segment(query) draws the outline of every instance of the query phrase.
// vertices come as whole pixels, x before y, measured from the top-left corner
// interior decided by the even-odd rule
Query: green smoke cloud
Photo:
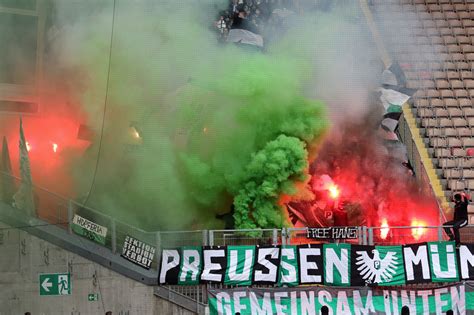
[[[216,11],[206,4],[152,4],[144,11],[143,5],[117,1],[110,73],[108,80],[107,102],[100,154],[98,137],[86,154],[72,164],[78,192],[87,195],[93,176],[96,180],[87,203],[121,219],[151,229],[165,229],[214,227],[221,224],[214,219],[215,214],[227,212],[234,201],[236,228],[279,227],[285,224],[284,216],[277,203],[279,194],[291,192],[294,181],[304,180],[309,148],[317,144],[327,125],[323,103],[303,97],[303,91],[312,66],[300,58],[294,58],[286,51],[271,50],[269,54],[251,53],[230,45],[217,45],[214,33],[206,27]],[[62,58],[65,68],[72,67],[83,73],[81,87],[77,92],[82,108],[88,115],[88,124],[100,131],[107,75],[112,6],[105,6],[80,18],[64,29],[57,41],[56,51]],[[143,141],[135,145],[128,131],[131,121],[139,128]],[[80,17],[80,10],[70,4],[58,5],[58,12],[75,10]],[[98,158],[98,170],[93,172]]]

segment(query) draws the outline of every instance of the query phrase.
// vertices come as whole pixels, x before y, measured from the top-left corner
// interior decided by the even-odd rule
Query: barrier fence
[[[184,231],[146,231],[121,221],[75,201],[55,194],[45,189],[34,186],[32,187],[35,204],[35,211],[23,211],[36,218],[58,226],[73,234],[72,224],[73,219],[76,214],[107,229],[104,246],[110,249],[113,253],[120,254],[126,236],[130,236],[148,244],[156,247],[156,258],[153,262],[152,268],[158,268],[161,250],[165,248],[174,248],[184,246],[215,246],[238,245],[293,245],[313,243],[340,242],[363,245],[391,245],[431,241],[441,241],[447,239],[441,226],[423,226],[417,227],[409,226],[373,227],[361,226],[357,227],[357,237],[353,239],[340,239],[336,240],[328,239],[312,239],[307,237],[307,228],[256,229],[250,230],[206,230]],[[474,224],[461,229],[461,236],[463,241],[474,241]],[[21,182],[18,178],[5,173],[0,173],[3,184],[7,180],[11,182],[16,192]],[[12,197],[1,194],[3,202],[13,205],[14,201]]]

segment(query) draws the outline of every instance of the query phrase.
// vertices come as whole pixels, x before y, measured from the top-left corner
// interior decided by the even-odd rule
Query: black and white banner
[[[127,235],[123,244],[121,256],[134,263],[147,269],[150,269],[154,256],[155,256],[156,248],[139,240]]]
[[[222,283],[228,285],[248,286],[255,284],[266,284],[282,286],[311,285],[346,286],[388,286],[425,283],[455,282],[463,280],[474,280],[474,245],[461,245],[458,250],[453,242],[431,242],[399,246],[367,246],[344,244],[317,244],[294,246],[231,246],[209,247],[187,247],[163,250],[158,284],[179,284]]]

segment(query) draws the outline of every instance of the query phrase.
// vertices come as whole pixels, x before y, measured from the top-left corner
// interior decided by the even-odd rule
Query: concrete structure
[[[129,315],[138,314],[168,314],[185,315],[193,313],[183,309],[172,303],[154,295],[154,287],[146,285],[123,276],[96,263],[92,262],[31,235],[24,231],[0,224],[0,288],[0,315],[15,315],[28,313],[35,314],[61,314],[82,315],[105,314],[108,310],[115,314]],[[39,296],[39,273],[67,273],[71,274],[72,295],[56,296]],[[99,294],[99,301],[88,301],[88,294]]]

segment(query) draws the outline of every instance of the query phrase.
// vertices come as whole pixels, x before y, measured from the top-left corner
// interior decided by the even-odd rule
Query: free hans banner
[[[454,242],[431,242],[397,246],[365,246],[345,244],[318,244],[295,246],[234,246],[188,247],[162,250],[158,284],[183,284],[218,283],[241,286],[260,285],[272,285],[289,287],[300,285],[321,285],[345,287],[350,286],[390,286],[427,283],[446,283],[467,280],[474,280],[474,245],[465,244],[456,249]]]

